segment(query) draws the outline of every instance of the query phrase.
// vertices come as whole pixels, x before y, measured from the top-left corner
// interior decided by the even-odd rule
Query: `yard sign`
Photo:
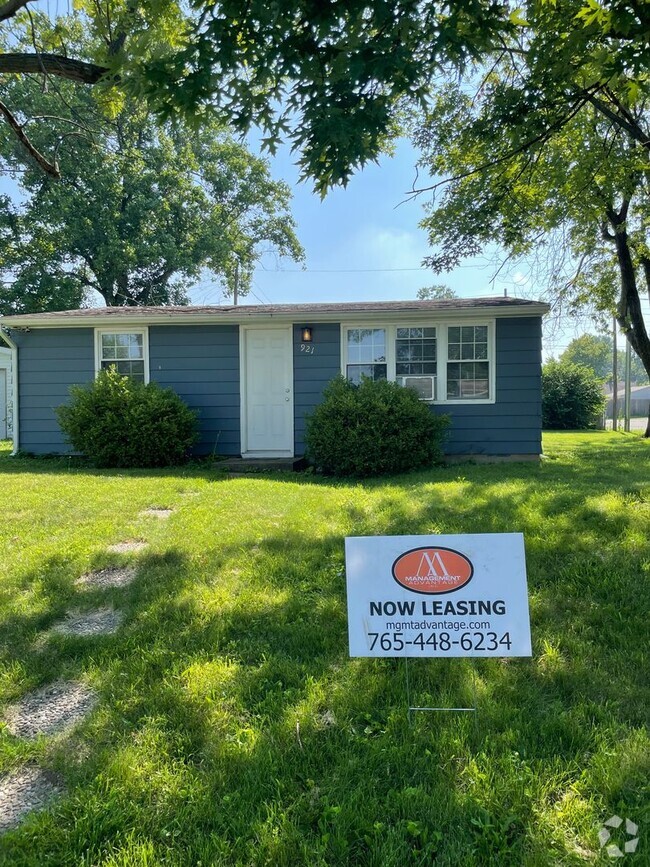
[[[351,657],[480,657],[532,656],[523,534],[496,534],[357,537],[346,538],[346,556],[349,644]]]

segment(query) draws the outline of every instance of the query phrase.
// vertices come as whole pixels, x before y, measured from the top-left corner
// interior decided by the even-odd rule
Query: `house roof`
[[[73,327],[102,325],[167,324],[182,322],[210,322],[214,323],[274,320],[285,322],[304,322],[361,320],[369,317],[387,319],[396,316],[422,319],[434,314],[448,318],[466,318],[479,312],[484,315],[542,315],[548,312],[550,306],[542,302],[504,297],[431,301],[405,301],[223,306],[159,306],[90,308],[0,317],[0,326],[13,328]]]

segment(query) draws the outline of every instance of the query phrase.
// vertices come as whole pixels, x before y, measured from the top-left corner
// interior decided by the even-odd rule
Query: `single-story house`
[[[8,438],[11,434],[11,415],[10,411],[11,405],[11,350],[0,345],[0,440]]]
[[[630,414],[634,417],[647,417],[650,410],[650,385],[633,385],[630,389]],[[625,402],[625,383],[619,383],[617,394],[617,410],[619,415],[624,414]],[[613,388],[606,391],[607,402],[606,409],[606,418],[612,418],[613,410]]]
[[[0,317],[0,331],[12,349],[15,371],[14,449],[37,454],[69,452],[57,422],[54,409],[68,399],[70,385],[90,382],[100,369],[113,365],[122,373],[173,388],[190,406],[199,410],[201,435],[196,453],[251,457],[289,457],[304,454],[305,417],[319,403],[325,385],[340,372],[357,382],[363,376],[393,380],[415,389],[433,412],[449,414],[451,423],[446,450],[450,456],[537,459],[541,451],[541,350],[542,318],[549,306],[533,301],[501,297],[497,298],[389,302],[200,307],[116,307]]]

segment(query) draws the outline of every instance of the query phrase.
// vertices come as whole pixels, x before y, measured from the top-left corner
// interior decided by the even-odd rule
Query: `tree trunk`
[[[608,217],[614,229],[614,238],[621,279],[621,291],[617,307],[616,318],[628,341],[639,357],[650,379],[650,341],[643,316],[634,267],[629,245],[629,240],[625,225],[627,214],[627,203],[625,203],[619,213],[609,212]],[[650,412],[645,436],[650,438]],[[644,269],[647,277],[650,271]]]

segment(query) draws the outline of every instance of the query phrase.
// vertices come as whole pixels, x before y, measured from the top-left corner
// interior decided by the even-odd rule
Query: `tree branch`
[[[57,179],[61,178],[58,162],[51,163],[36,149],[24,132],[22,127],[12,113],[4,103],[0,100],[0,113],[3,115],[23,146],[30,155],[47,174]]]
[[[109,72],[107,68],[88,62],[59,55],[43,53],[34,54],[18,53],[0,54],[0,73],[36,74],[43,73],[59,76],[66,79],[82,83],[95,84]]]
[[[29,0],[8,0],[0,6],[0,21],[6,20],[16,15],[16,14],[22,7],[26,6]]]
[[[650,139],[636,122],[630,122],[618,112],[610,108],[606,103],[599,99],[592,93],[585,91],[584,96],[597,110],[615,124],[626,131],[636,141],[646,148],[650,150]]]

